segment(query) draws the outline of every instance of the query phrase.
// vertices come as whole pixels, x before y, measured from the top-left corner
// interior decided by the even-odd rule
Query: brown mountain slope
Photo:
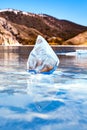
[[[19,42],[23,44],[34,44],[36,38],[39,33],[41,35],[45,37],[50,43],[51,41],[57,44],[62,44],[62,42],[71,38],[77,35],[82,32],[86,31],[87,29],[87,27],[79,25],[69,21],[65,20],[60,20],[48,15],[44,14],[40,15],[31,13],[28,13],[16,10],[10,9],[12,10],[8,10],[0,11],[0,17],[2,17],[9,21],[12,26],[17,30],[17,34],[15,34],[12,32],[10,32],[18,41]]]
[[[31,45],[35,43],[35,38],[36,40],[37,35],[42,35],[43,37],[43,34],[42,34],[37,30],[33,28],[29,28],[24,25],[21,25],[13,23],[12,24],[17,30],[18,34],[14,36],[16,37],[16,39],[20,42],[18,43],[22,43],[24,45]]]
[[[17,31],[16,28],[13,27],[10,23],[10,22],[7,22],[7,20],[4,19],[5,19],[0,17],[0,46],[2,43],[3,45],[5,44],[5,45],[8,45],[8,44],[19,44],[19,42],[16,39],[14,35],[17,35],[19,33]],[[15,34],[13,35],[13,34]]]
[[[87,31],[84,32],[79,34],[73,38],[70,39],[64,42],[64,45],[87,45]]]

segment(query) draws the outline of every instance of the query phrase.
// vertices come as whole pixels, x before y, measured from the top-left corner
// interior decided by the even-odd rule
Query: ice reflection
[[[61,62],[63,65],[63,62],[65,67],[68,63],[68,67],[70,64],[71,68],[73,66],[79,67],[78,68],[82,67],[80,68],[84,67],[82,68],[87,68],[86,61],[87,63],[87,52],[86,54],[74,55],[61,55],[59,56],[61,60],[60,65],[61,67]],[[74,51],[73,53],[75,53]]]
[[[0,58],[1,59],[3,60],[3,64],[6,65],[10,64],[9,63],[9,62],[13,62],[12,61],[17,63],[19,60],[19,54],[17,53],[1,53]]]
[[[27,93],[32,96],[33,100],[35,106],[38,111],[44,111],[42,110],[47,109],[48,105],[50,107],[52,107],[52,104],[55,104],[55,102],[57,107],[63,105],[63,103],[59,101],[58,100],[59,99],[55,99],[56,95],[57,91],[58,93],[58,88],[55,83],[58,81],[56,81],[57,79],[57,74],[55,77],[55,74],[49,75],[37,74],[35,75],[30,75],[28,79],[27,80],[28,85],[26,91],[27,89]],[[54,108],[53,106],[53,109],[51,108],[49,111],[55,109]],[[56,102],[57,101],[57,104]]]
[[[5,54],[5,58],[1,53],[0,58],[0,129],[3,130],[38,130],[45,130],[43,129],[50,130],[73,130],[77,129],[82,130],[86,130],[87,128],[87,86],[86,88],[87,82],[87,66],[86,68],[87,57],[82,58],[84,57],[66,56],[60,56],[60,64],[58,70],[53,73],[52,75],[48,75],[36,74],[37,75],[29,74],[26,70],[26,66],[27,56],[16,55],[15,53],[11,54]]]

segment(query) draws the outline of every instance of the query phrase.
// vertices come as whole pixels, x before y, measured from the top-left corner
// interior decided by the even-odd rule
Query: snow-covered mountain
[[[87,27],[80,25],[77,24],[66,20],[61,20],[56,18],[52,16],[50,16],[46,14],[36,14],[13,9],[3,9],[5,10],[0,10],[0,43],[1,45],[3,40],[4,34],[5,36],[7,31],[9,35],[9,36],[16,40],[19,43],[24,44],[22,45],[29,44],[27,45],[34,44],[36,39],[37,35],[42,35],[47,40],[53,44],[63,44],[63,42],[85,31],[87,31]]]
[[[14,12],[16,14],[20,13],[20,12],[26,15],[28,15],[28,13],[23,11],[12,9],[9,8],[7,9],[0,10],[0,12]]]
[[[8,8],[6,9],[4,9],[0,10],[0,12],[12,12],[16,14],[20,14],[18,13],[30,16],[35,16],[37,14],[27,12],[14,9]],[[43,16],[43,15],[42,14],[42,16]]]

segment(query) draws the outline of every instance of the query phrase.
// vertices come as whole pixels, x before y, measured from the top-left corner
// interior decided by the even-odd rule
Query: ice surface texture
[[[59,59],[53,50],[47,42],[42,36],[38,35],[37,40],[36,38],[36,43],[33,49],[30,53],[29,57],[28,58],[27,65],[27,69],[29,72],[36,73],[50,74],[57,69],[57,68],[59,64]]]

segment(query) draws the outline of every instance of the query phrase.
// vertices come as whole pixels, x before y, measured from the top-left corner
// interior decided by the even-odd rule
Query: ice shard
[[[32,51],[30,52],[27,63],[27,69],[29,72],[36,73],[50,74],[57,69],[57,68],[59,64],[59,59],[51,47],[48,43],[42,36],[38,35],[37,40],[36,38],[36,43]]]

